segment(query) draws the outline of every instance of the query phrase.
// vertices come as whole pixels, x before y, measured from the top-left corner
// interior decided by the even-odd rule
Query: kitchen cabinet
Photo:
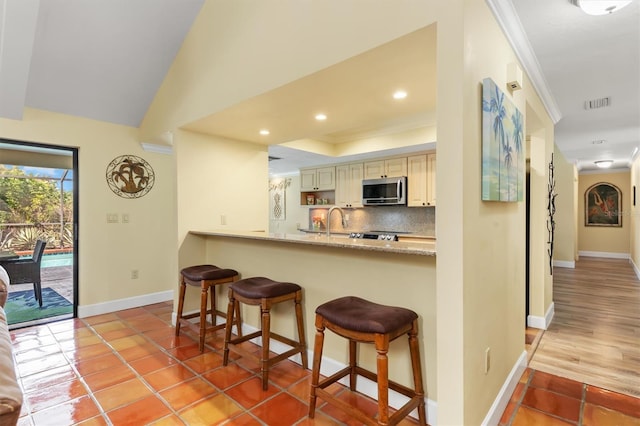
[[[410,207],[423,206],[435,206],[436,202],[435,191],[435,180],[436,176],[435,169],[436,153],[412,156],[407,158],[408,170],[408,194],[407,204]]]
[[[407,157],[397,158],[382,160],[372,161],[364,163],[364,179],[370,179],[390,177],[396,177],[407,176]]]
[[[362,184],[364,168],[363,163],[354,163],[336,166],[336,179],[335,204],[342,207],[362,207]]]
[[[300,170],[300,191],[318,191],[335,190],[335,167],[325,167],[321,168]]]

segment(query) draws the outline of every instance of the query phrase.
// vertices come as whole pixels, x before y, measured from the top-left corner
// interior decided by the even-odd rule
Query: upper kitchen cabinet
[[[335,167],[325,167],[321,168],[300,170],[300,191],[314,191],[335,190],[336,186],[335,173]]]
[[[364,179],[371,179],[391,177],[396,177],[407,176],[407,157],[397,158],[382,160],[372,161],[364,163]]]
[[[435,169],[436,153],[411,156],[407,158],[408,170],[408,196],[407,205],[410,207],[423,206],[435,206],[436,202],[435,191]]]
[[[336,179],[335,204],[341,207],[362,207],[362,184],[364,169],[363,163],[355,163],[336,166]]]

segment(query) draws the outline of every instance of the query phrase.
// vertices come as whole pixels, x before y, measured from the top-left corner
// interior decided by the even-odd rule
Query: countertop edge
[[[373,240],[351,239],[343,235],[327,237],[326,235],[318,234],[308,234],[304,235],[296,234],[283,234],[269,233],[262,231],[233,231],[211,230],[190,230],[189,234],[199,235],[272,241],[288,243],[320,246],[349,249],[384,252],[402,254],[408,254],[426,256],[436,256],[436,252],[435,241],[431,242],[404,242],[400,241],[394,242]]]

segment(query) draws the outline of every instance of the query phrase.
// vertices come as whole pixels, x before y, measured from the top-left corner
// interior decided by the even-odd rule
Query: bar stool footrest
[[[270,339],[278,341],[292,347],[292,348],[280,354],[273,356],[268,359],[268,362],[274,364],[293,355],[300,353],[300,355],[305,348],[301,348],[299,343],[289,338],[276,333],[270,332]],[[243,349],[234,346],[257,337],[262,337],[261,331],[257,331],[252,333],[229,341],[228,349],[233,352],[255,360],[260,361],[261,357],[253,354]]]
[[[319,382],[316,389],[316,397],[323,399],[328,403],[335,405],[347,411],[351,414],[357,416],[359,420],[366,424],[378,425],[377,422],[366,416],[360,417],[359,413],[355,413],[348,409],[349,405],[338,399],[323,389],[349,375],[352,369],[348,366]],[[425,395],[418,395],[413,389],[390,380],[388,382],[388,388],[411,399],[389,417],[389,425],[394,425],[398,423],[408,415],[413,410],[419,406]],[[363,368],[359,366],[355,366],[356,374],[377,383],[377,375],[371,371]]]

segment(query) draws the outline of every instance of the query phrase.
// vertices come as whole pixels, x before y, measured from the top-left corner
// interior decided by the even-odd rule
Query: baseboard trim
[[[553,266],[555,267],[559,267],[575,269],[575,261],[570,261],[554,260],[553,262]]]
[[[328,377],[346,367],[348,365],[324,356],[322,358],[320,375]],[[377,400],[377,384],[359,375],[356,390],[370,397]],[[425,397],[427,419],[427,423],[431,425],[437,424],[437,402]],[[407,397],[390,389],[389,392],[389,405],[396,410],[408,401]],[[291,348],[290,347],[276,340],[271,340],[270,347],[270,351],[280,354]],[[243,323],[242,328],[245,335],[259,330],[257,328]],[[300,354],[296,354],[288,359],[298,364],[302,363]],[[307,353],[310,364],[313,359],[313,351],[308,348]],[[342,384],[348,386],[348,376],[338,381]],[[261,338],[251,339],[256,344],[261,346]],[[416,419],[419,418],[415,409],[410,415]],[[307,367],[311,368],[311,364]]]
[[[554,302],[552,302],[549,307],[544,317],[529,315],[527,319],[527,324],[529,327],[546,330],[551,322],[553,318],[555,313]]]
[[[631,257],[630,256],[629,260],[636,274],[636,276],[640,281],[640,270]]]
[[[83,318],[91,316],[100,315],[117,311],[129,309],[166,301],[173,300],[174,294],[173,290],[166,291],[142,295],[95,304],[78,306],[78,317]]]
[[[610,258],[621,259],[630,259],[630,253],[603,252],[593,251],[579,251],[579,256],[592,257]]]
[[[502,415],[518,383],[520,378],[526,369],[527,365],[527,352],[523,351],[507,377],[482,423],[483,426],[494,425],[499,424]]]

